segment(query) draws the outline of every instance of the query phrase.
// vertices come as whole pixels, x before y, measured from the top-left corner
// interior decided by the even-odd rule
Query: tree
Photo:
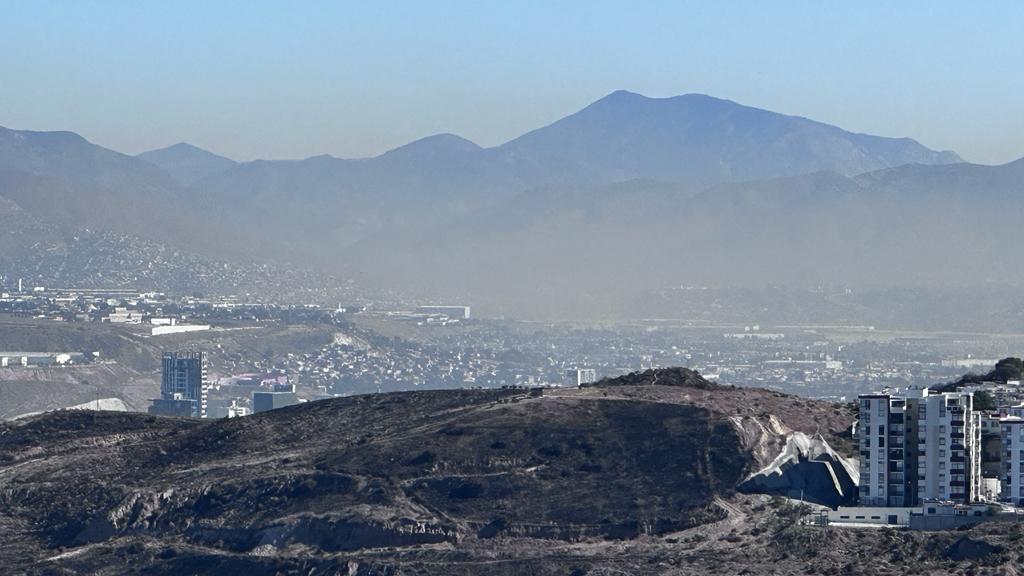
[[[998,407],[992,394],[983,390],[974,393],[973,400],[973,409],[976,410],[989,411],[994,410]]]
[[[995,381],[1004,382],[1011,380],[1017,380],[1021,379],[1022,372],[1024,372],[1024,362],[1019,358],[1010,357],[1000,360],[996,365],[994,370],[988,374],[988,378]]]

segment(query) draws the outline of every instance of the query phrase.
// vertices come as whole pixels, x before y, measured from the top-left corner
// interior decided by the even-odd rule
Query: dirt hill
[[[713,572],[714,566],[752,566],[774,554],[770,540],[790,526],[782,500],[738,494],[735,488],[773,460],[793,433],[816,434],[837,443],[851,416],[844,408],[766,391],[719,386],[691,373],[674,385],[664,385],[683,373],[658,370],[580,390],[457,390],[369,395],[311,403],[240,419],[202,422],[120,413],[55,412],[0,426],[0,531],[5,537],[0,560],[16,572],[65,574],[190,573],[304,574],[601,573],[605,565],[630,573],[661,573],[694,562]],[[711,552],[742,541],[761,546],[755,551]]]

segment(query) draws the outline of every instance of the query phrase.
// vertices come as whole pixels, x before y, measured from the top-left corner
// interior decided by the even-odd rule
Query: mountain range
[[[495,147],[484,148],[451,133],[427,137],[369,159],[341,159],[326,155],[291,161],[261,160],[239,163],[184,143],[132,157],[99,147],[74,134],[0,130],[0,195],[27,217],[70,237],[84,229],[108,230],[183,250],[211,261],[264,262],[316,269],[377,286],[401,286],[426,297],[462,297],[501,305],[502,313],[545,301],[552,311],[604,307],[624,296],[686,282],[696,275],[716,285],[838,282],[872,284],[964,283],[1024,280],[1020,271],[992,264],[1012,257],[1019,242],[1014,228],[1023,216],[1024,160],[997,167],[967,164],[952,152],[930,150],[913,140],[857,134],[801,117],[788,116],[698,94],[657,99],[619,90],[567,117]],[[31,236],[0,241],[0,254],[15,259]],[[644,276],[644,286],[633,286],[628,278]]]

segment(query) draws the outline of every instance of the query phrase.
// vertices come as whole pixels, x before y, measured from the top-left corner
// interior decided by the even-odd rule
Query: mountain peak
[[[234,160],[213,153],[185,142],[180,142],[167,147],[141,153],[136,157],[162,169],[173,177],[181,184],[190,185],[207,177],[226,171],[237,164]]]
[[[650,98],[644,95],[624,89],[619,89],[598,100],[598,102],[603,101],[614,101],[618,102],[634,100],[645,100]]]
[[[482,150],[480,146],[469,140],[457,135],[449,133],[441,133],[422,138],[386,152],[380,156],[384,158],[406,158],[455,154],[464,154],[476,152]]]
[[[80,145],[91,145],[85,138],[75,132],[67,131],[44,131],[18,130],[0,126],[0,137],[43,147],[55,146]]]
[[[146,159],[173,154],[181,155],[185,154],[196,155],[219,158],[226,160],[231,160],[187,142],[182,141],[163,148],[146,151],[137,155],[139,158]]]
[[[685,103],[694,104],[704,103],[709,104],[727,104],[735,106],[742,106],[732,101],[701,93],[689,93],[665,97],[652,97],[626,90],[617,90],[594,102],[591,106],[600,105],[631,105],[654,104],[668,105]]]
[[[502,145],[498,150],[522,163],[537,167],[545,174],[558,174],[563,181],[620,181],[643,178],[682,182],[701,187],[724,183],[795,175],[827,170],[848,176],[908,163],[943,164],[960,160],[953,154],[933,151],[910,139],[888,138],[852,133],[838,127],[805,118],[778,113],[699,93],[654,98],[619,89],[573,114]]]
[[[207,154],[212,154],[212,153],[187,142],[179,142],[163,149],[168,151],[189,152],[195,152]]]

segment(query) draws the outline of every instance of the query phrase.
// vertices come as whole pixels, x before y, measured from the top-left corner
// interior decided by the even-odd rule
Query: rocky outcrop
[[[699,372],[686,368],[675,367],[671,368],[651,369],[644,371],[639,371],[615,378],[605,378],[593,385],[597,386],[659,386],[682,387],[708,390],[718,386],[713,382],[707,381]]]
[[[974,560],[980,560],[1003,551],[1002,547],[980,540],[973,539],[965,536],[959,538],[945,550],[945,557],[953,561]]]
[[[812,436],[799,432],[787,433],[781,453],[765,467],[749,476],[738,488],[741,492],[775,494],[836,508],[841,505],[849,505],[855,502],[857,491],[858,468],[855,461],[842,457],[834,451],[820,434]]]

